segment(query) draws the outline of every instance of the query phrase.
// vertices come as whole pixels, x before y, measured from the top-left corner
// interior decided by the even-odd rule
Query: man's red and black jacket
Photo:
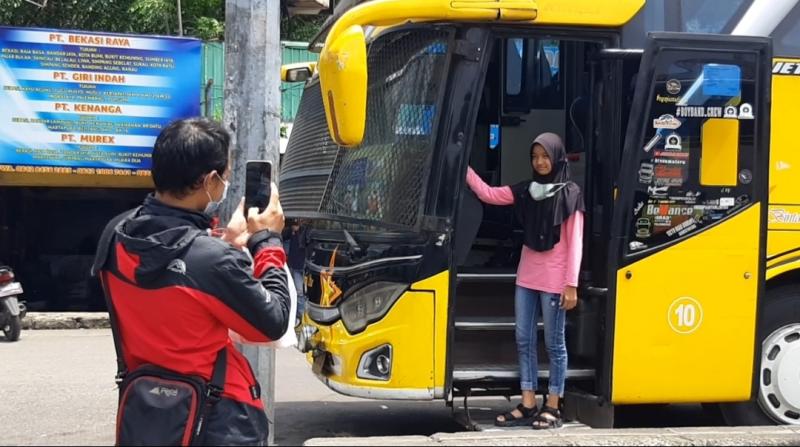
[[[124,359],[129,372],[143,364],[152,364],[184,374],[199,375],[209,381],[218,350],[228,346],[227,370],[223,398],[215,407],[208,420],[207,439],[211,444],[262,443],[266,441],[267,425],[260,396],[260,388],[246,358],[236,350],[229,337],[229,328],[252,342],[265,342],[279,339],[288,328],[290,303],[286,275],[282,267],[286,257],[279,237],[271,237],[266,232],[253,235],[248,246],[251,256],[210,235],[210,219],[204,214],[168,206],[150,195],[130,218],[107,226],[104,232],[114,232],[108,247],[99,247],[93,271],[100,276],[108,290],[117,315]]]

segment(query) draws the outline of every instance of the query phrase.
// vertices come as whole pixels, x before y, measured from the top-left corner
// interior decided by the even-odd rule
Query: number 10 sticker
[[[696,299],[688,297],[681,297],[674,301],[670,306],[667,317],[670,326],[672,330],[680,334],[690,334],[697,330],[701,325],[703,318],[703,310],[701,305]]]

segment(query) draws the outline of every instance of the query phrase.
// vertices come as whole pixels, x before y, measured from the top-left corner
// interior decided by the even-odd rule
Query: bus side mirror
[[[353,25],[335,36],[335,40],[326,44],[319,61],[319,75],[322,94],[328,127],[332,139],[340,146],[351,147],[359,145],[363,139],[365,129],[367,90],[367,59],[366,42],[363,29],[360,25]]]
[[[304,82],[312,77],[317,64],[313,62],[303,62],[301,63],[289,64],[281,66],[281,80],[284,82]]]

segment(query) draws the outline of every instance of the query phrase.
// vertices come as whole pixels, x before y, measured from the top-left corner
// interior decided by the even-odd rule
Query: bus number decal
[[[667,315],[668,322],[672,330],[680,334],[690,334],[697,330],[701,325],[703,318],[703,312],[702,307],[698,301],[693,298],[687,297],[682,297],[672,302]]]

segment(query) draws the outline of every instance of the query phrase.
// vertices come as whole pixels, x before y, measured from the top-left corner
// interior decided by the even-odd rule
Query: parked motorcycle
[[[23,293],[22,284],[14,281],[15,277],[13,272],[10,267],[4,266],[0,266],[0,325],[7,341],[16,341],[20,338],[22,326],[21,320],[26,316],[26,305],[17,298]]]

